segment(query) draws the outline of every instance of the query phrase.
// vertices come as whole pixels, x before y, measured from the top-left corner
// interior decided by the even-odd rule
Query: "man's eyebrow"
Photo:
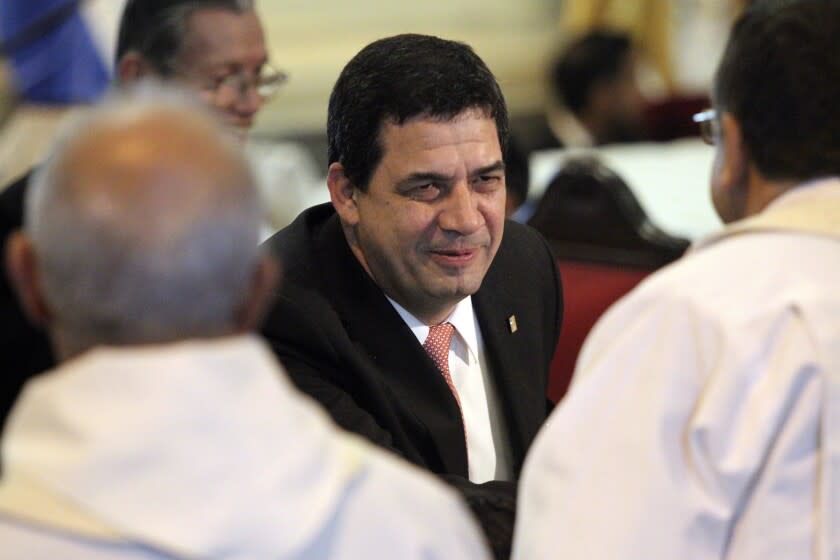
[[[505,164],[502,160],[498,160],[498,161],[494,163],[487,166],[482,167],[472,172],[471,176],[479,176],[493,173],[505,170]]]
[[[408,175],[397,183],[397,187],[408,187],[414,185],[429,183],[444,183],[451,182],[452,178],[451,176],[433,172],[418,172]]]
[[[452,181],[452,176],[434,172],[415,172],[397,182],[397,186],[405,188],[414,185],[430,183],[446,184]],[[505,163],[500,160],[489,165],[477,169],[472,172],[470,176],[474,177],[505,170]]]
[[[238,71],[243,69],[250,65],[244,64],[239,60],[226,58],[208,62],[207,67],[211,70],[225,70]],[[255,66],[259,69],[269,64],[269,60],[267,56],[257,62]]]

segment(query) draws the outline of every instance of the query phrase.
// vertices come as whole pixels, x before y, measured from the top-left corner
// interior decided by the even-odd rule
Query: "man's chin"
[[[477,277],[473,275],[464,275],[457,278],[450,278],[436,286],[437,296],[443,299],[451,300],[456,302],[477,292],[482,283],[483,275]]]
[[[246,126],[231,124],[227,126],[228,131],[236,138],[240,141],[244,141],[247,140],[250,130],[250,125]]]

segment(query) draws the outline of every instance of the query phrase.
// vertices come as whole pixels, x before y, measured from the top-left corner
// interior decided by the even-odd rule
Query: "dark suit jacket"
[[[45,333],[32,325],[25,316],[10,285],[7,274],[5,256],[5,248],[9,235],[22,226],[24,201],[31,174],[30,172],[0,192],[0,248],[3,254],[0,276],[0,374],[2,378],[0,385],[0,428],[3,425],[10,409],[25,382],[31,377],[52,367],[54,360],[50,345]]]
[[[326,407],[337,423],[431,471],[466,478],[468,474],[465,441],[458,406],[441,374],[377,285],[369,277],[350,250],[333,207],[327,203],[305,211],[297,220],[265,242],[282,263],[283,279],[275,305],[264,323],[263,332],[296,384]],[[500,399],[516,474],[520,470],[525,453],[547,414],[546,392],[549,367],[558,336],[562,312],[562,301],[556,264],[545,241],[531,228],[507,221],[501,246],[473,302],[491,371]],[[517,332],[511,332],[509,318],[515,316]]]

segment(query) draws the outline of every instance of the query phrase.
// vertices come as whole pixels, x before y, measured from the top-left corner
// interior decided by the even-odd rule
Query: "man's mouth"
[[[471,248],[467,249],[436,249],[429,251],[433,261],[443,266],[456,268],[468,266],[474,261],[478,252],[477,248]]]

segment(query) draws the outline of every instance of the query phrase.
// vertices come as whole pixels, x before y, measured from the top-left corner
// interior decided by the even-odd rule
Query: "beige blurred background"
[[[275,64],[290,72],[292,80],[263,113],[257,127],[257,134],[283,134],[324,129],[329,92],[343,65],[366,44],[380,37],[403,32],[427,33],[464,41],[472,45],[496,74],[513,109],[537,108],[542,98],[542,68],[552,44],[558,39],[560,0],[427,0],[417,3],[383,0],[261,0],[258,6],[263,16]]]
[[[395,0],[257,0],[257,5],[264,21],[274,63],[292,74],[289,84],[264,110],[254,132],[263,138],[286,138],[323,133],[328,94],[343,65],[364,45],[377,38],[403,32],[428,33],[468,42],[483,57],[498,77],[514,115],[542,110],[546,98],[545,67],[562,44],[575,34],[600,25],[630,32],[644,53],[650,70],[647,91],[656,96],[684,90],[705,91],[731,21],[744,0],[426,0],[418,4]],[[7,80],[0,71],[0,118],[10,106]],[[105,0],[110,8],[122,4],[122,0]],[[102,0],[91,0],[88,4],[103,4]],[[99,8],[103,13],[116,11]]]
[[[343,65],[364,45],[377,38],[403,32],[429,33],[470,43],[499,78],[513,115],[541,110],[545,101],[545,69],[552,55],[573,35],[599,25],[629,32],[643,51],[650,71],[646,87],[652,96],[678,92],[705,92],[731,22],[745,0],[426,0],[420,4],[392,0],[261,0],[257,6],[264,19],[275,64],[291,72],[292,80],[262,114],[256,132],[261,136],[290,135],[324,130],[328,93]]]

